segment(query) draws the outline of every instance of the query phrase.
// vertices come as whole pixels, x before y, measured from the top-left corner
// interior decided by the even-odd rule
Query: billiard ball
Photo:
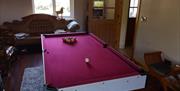
[[[72,44],[76,43],[76,38],[70,37],[67,37],[63,38],[63,40],[64,43]]]
[[[85,63],[90,63],[90,59],[89,58],[85,58]]]

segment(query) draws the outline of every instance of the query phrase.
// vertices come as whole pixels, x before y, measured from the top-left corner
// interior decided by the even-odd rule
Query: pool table
[[[126,91],[140,89],[145,87],[146,79],[146,74],[142,74],[142,70],[136,65],[128,58],[115,50],[94,35],[89,33],[66,33],[64,34],[42,34],[41,36],[42,50],[43,61],[44,77],[44,83],[47,87],[51,88],[55,88],[59,91]],[[70,38],[68,37],[75,38],[76,38],[76,42],[72,44],[65,43],[62,38]]]

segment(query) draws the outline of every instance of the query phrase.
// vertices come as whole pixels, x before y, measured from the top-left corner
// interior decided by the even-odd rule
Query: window
[[[56,11],[59,11],[61,7],[64,7],[64,11],[63,15],[66,16],[70,16],[70,0],[56,0]]]
[[[129,17],[132,18],[136,17],[138,8],[138,4],[139,0],[130,0],[130,4],[129,13]]]
[[[63,16],[68,17],[73,17],[73,6],[75,6],[71,4],[73,4],[73,0],[33,0],[33,7],[34,13],[41,13],[53,15],[56,15],[56,11],[59,11],[62,6],[64,9],[64,11]]]
[[[53,4],[52,0],[45,0],[47,1],[43,0],[34,0],[34,13],[43,13],[53,15]]]

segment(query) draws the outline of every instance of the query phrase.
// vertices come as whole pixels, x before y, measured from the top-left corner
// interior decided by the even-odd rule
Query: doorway
[[[129,0],[127,7],[128,5],[128,10],[127,8],[128,12],[127,12],[128,14],[126,15],[127,19],[127,20],[124,21],[128,23],[127,24],[125,27],[127,28],[124,28],[124,32],[126,32],[121,34],[124,34],[120,36],[123,36],[120,38],[124,37],[124,41],[123,41],[124,43],[121,42],[120,45],[122,44],[124,45],[119,48],[121,48],[120,50],[125,54],[131,58],[133,58],[133,54],[134,48],[133,50],[134,46],[135,38],[135,33],[137,24],[138,14],[139,11],[137,10],[139,10],[140,0]]]

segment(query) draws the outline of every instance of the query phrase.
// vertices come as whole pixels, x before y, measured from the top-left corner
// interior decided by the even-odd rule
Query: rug
[[[39,67],[26,68],[24,71],[23,79],[21,85],[20,91],[43,91],[43,80],[44,82],[43,73],[43,67],[41,66]]]

